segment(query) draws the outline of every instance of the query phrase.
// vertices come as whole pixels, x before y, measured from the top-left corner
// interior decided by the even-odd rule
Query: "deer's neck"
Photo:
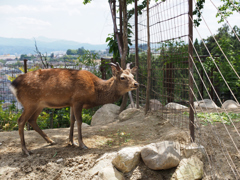
[[[102,80],[102,79],[98,82],[96,87],[97,95],[97,100],[101,105],[103,104],[112,103],[118,100],[123,94],[120,93],[117,87],[117,83],[114,79],[113,77],[108,80]]]

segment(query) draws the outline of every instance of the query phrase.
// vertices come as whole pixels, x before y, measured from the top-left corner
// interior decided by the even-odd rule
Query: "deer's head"
[[[131,69],[130,68],[131,63],[128,63],[125,70],[122,69],[118,63],[114,64],[115,63],[110,63],[112,70],[113,77],[114,77],[116,82],[117,82],[118,87],[118,91],[123,93],[122,94],[128,93],[126,92],[131,91],[137,89],[139,85],[137,81],[134,78],[134,74],[135,76],[138,67],[136,67],[136,66]]]

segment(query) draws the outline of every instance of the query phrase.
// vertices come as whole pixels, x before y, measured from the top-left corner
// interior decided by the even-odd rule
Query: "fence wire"
[[[225,21],[225,25],[218,30],[218,34],[213,34],[212,26],[202,14],[199,10],[203,24],[209,32],[211,36],[203,39],[204,34],[199,29],[199,27],[194,26],[194,35],[195,41],[189,39],[189,33],[188,28],[191,21],[194,25],[194,21],[188,14],[189,0],[171,0],[162,2],[156,4],[149,8],[151,60],[152,64],[150,106],[150,110],[161,112],[164,118],[168,119],[173,125],[186,131],[189,131],[189,109],[194,109],[194,115],[195,143],[204,146],[205,161],[204,173],[205,179],[240,179],[240,164],[239,160],[240,156],[239,145],[240,138],[239,127],[240,114],[239,95],[239,70],[238,65],[240,61],[239,52],[236,47],[233,54],[232,46],[239,47],[240,43],[239,39],[240,31],[238,27],[232,26],[217,7],[214,1],[211,0],[212,8],[215,8]],[[138,53],[139,59],[139,79],[140,87],[139,92],[140,106],[144,107],[146,100],[147,68],[147,11],[138,16],[138,45],[139,52],[135,52],[133,46],[130,50],[129,61],[135,62],[135,54]],[[230,41],[224,42],[223,39],[224,34],[219,34],[228,31],[228,38],[234,39],[234,44]],[[194,106],[189,105],[189,94],[192,93],[194,98]],[[188,56],[193,64],[193,72],[189,71],[189,66]],[[188,46],[193,46],[193,57],[188,51]],[[189,87],[189,80],[190,76],[193,80],[193,87]],[[200,10],[195,0],[193,0],[194,8]],[[135,25],[134,16],[130,21],[133,28]],[[132,43],[134,44],[136,40],[132,37]]]

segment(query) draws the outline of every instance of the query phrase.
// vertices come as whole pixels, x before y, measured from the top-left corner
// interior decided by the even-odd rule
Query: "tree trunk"
[[[123,37],[122,35],[123,41],[123,52],[121,60],[121,66],[124,70],[126,67],[126,61],[128,49],[127,31],[127,22],[128,24],[127,17],[127,7],[126,0],[120,0],[121,5],[123,13]],[[120,112],[122,112],[126,107],[127,102],[128,98],[127,100],[127,95],[126,93],[123,97],[122,103],[120,108]]]

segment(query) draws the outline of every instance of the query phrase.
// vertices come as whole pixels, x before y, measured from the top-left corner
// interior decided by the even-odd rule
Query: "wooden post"
[[[150,99],[150,95],[151,79],[151,56],[150,41],[150,37],[149,20],[149,0],[147,0],[147,38],[148,36],[147,42],[148,46],[147,57],[147,70],[148,68],[147,82],[146,99],[145,113],[146,115],[149,110]]]
[[[25,59],[24,60],[24,73],[27,73],[27,61],[29,60]],[[30,125],[31,124],[27,123],[27,130],[30,130]]]
[[[188,52],[189,71],[189,107],[190,105],[189,112],[189,125],[191,140],[193,142],[195,141],[194,128],[194,122],[193,99],[193,92],[192,94],[193,88],[193,79],[191,75],[192,73],[193,75],[193,64],[191,59],[193,58],[193,47],[192,43],[193,37],[193,26],[192,19],[193,13],[192,4],[192,0],[189,0],[188,6],[189,4],[189,10],[188,14],[189,18],[188,20],[189,24],[189,29]]]
[[[139,64],[138,49],[138,14],[137,10],[138,10],[137,4],[137,0],[135,0],[135,63],[138,68],[136,75],[136,81],[139,82]],[[139,108],[139,88],[137,88],[136,93],[136,107]]]

